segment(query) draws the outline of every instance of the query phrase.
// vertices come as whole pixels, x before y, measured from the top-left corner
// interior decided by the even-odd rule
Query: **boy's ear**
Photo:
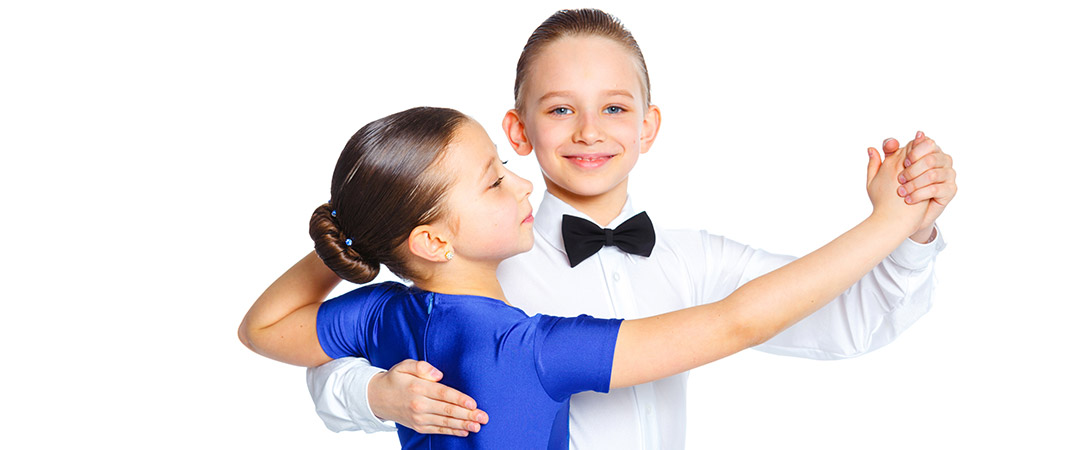
[[[425,260],[433,262],[445,262],[447,259],[446,255],[451,249],[449,242],[443,237],[435,227],[428,225],[422,225],[413,229],[408,238],[408,244],[410,252],[419,257]]]
[[[517,154],[524,156],[529,155],[533,149],[526,135],[522,118],[516,109],[511,109],[505,115],[502,122],[502,128],[507,138]]]
[[[641,137],[641,149],[640,153],[644,154],[650,149],[655,140],[659,130],[661,122],[661,114],[659,108],[655,105],[650,105],[644,116]]]

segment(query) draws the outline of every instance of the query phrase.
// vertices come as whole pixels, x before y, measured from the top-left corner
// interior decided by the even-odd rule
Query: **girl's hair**
[[[546,20],[532,33],[523,49],[518,61],[514,89],[515,109],[523,111],[523,101],[520,94],[533,62],[539,53],[550,44],[565,37],[584,36],[596,36],[608,38],[622,45],[635,57],[637,62],[646,105],[651,104],[651,91],[647,67],[641,51],[633,36],[616,17],[597,9],[576,9],[558,11]]]
[[[331,189],[331,200],[314,211],[309,224],[309,234],[314,241],[317,254],[340,278],[359,284],[370,281],[377,275],[381,263],[402,278],[416,278],[417,273],[406,264],[404,244],[413,228],[439,220],[446,213],[442,207],[442,200],[450,184],[448,177],[441,176],[434,169],[459,127],[470,119],[459,111],[443,108],[419,107],[400,112],[369,123],[354,134],[342,151],[334,171]]]

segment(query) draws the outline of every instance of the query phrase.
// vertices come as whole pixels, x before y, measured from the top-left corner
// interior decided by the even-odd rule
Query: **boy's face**
[[[659,110],[652,106],[646,106],[638,67],[630,53],[619,44],[606,38],[591,36],[565,38],[550,44],[536,57],[522,90],[524,112],[511,111],[504,122],[504,128],[518,153],[524,155],[535,150],[549,191],[565,200],[611,196],[621,204],[625,199],[628,176],[640,154],[648,152],[659,126]],[[521,122],[516,136],[512,125],[508,128],[507,120]]]

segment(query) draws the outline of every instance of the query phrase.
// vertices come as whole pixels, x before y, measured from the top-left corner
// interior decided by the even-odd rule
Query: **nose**
[[[530,196],[533,189],[533,185],[530,181],[519,176],[515,173],[509,172],[511,176],[515,183],[514,184],[519,193],[519,199],[526,199]]]
[[[598,122],[599,118],[594,114],[588,113],[584,113],[579,115],[578,127],[574,134],[574,142],[586,145],[593,145],[604,140],[603,132]]]

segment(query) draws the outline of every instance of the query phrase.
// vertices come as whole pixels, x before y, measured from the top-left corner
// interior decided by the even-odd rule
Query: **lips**
[[[563,156],[571,163],[579,167],[587,169],[592,169],[600,167],[612,159],[616,155],[609,155],[591,154],[589,155],[575,155]]]
[[[526,217],[521,223],[523,224],[532,223],[534,219],[532,214],[530,210],[530,214],[529,212]]]

